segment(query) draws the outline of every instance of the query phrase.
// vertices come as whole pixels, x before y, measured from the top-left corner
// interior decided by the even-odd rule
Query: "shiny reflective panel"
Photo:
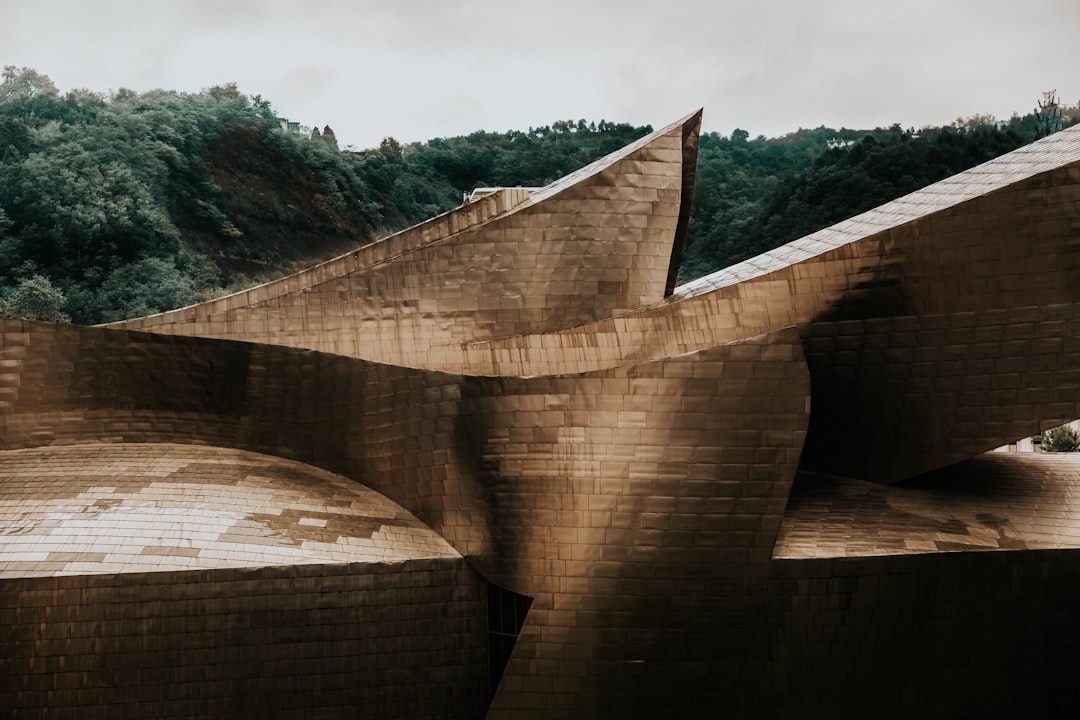
[[[0,699],[35,717],[54,707],[75,717],[120,703],[134,716],[236,714],[236,708],[319,707],[327,716],[544,718],[782,716],[1032,714],[1070,703],[1080,574],[1072,496],[1075,462],[969,458],[1080,414],[1080,126],[697,282],[673,288],[693,189],[699,113],[695,113],[538,192],[509,188],[298,275],[197,306],[100,329],[0,321],[0,438],[8,572],[45,576],[0,579],[7,622],[19,632],[4,650],[21,663]],[[143,676],[140,634],[145,627],[169,627],[157,655],[184,658]],[[491,598],[515,597],[514,623],[489,625]],[[275,648],[272,682],[254,687],[252,664]],[[128,624],[100,625],[113,608],[115,586]],[[180,571],[193,561],[244,565]]]
[[[806,474],[796,480],[774,551],[774,558],[821,558],[1005,550],[1080,549],[1080,454],[1023,454],[991,453],[939,470],[917,479],[889,486],[846,478]]]
[[[240,451],[185,445],[151,444],[99,444],[13,451],[0,454],[0,578],[332,563],[385,562],[460,556],[440,537],[394,503],[359,484],[300,463]]]

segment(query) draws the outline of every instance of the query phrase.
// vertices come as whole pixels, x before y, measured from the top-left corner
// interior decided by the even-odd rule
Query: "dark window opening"
[[[531,598],[499,587],[491,583],[487,583],[490,692],[494,695],[508,662],[532,602]]]

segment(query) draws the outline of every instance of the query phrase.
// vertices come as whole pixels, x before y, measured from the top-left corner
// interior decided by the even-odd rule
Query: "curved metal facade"
[[[217,300],[160,315],[117,323],[116,327],[274,343],[432,369],[462,370],[457,359],[462,343],[555,330],[618,315],[662,299],[672,288],[685,232],[692,197],[700,110],[532,194],[522,189],[507,189],[299,274]]]
[[[695,113],[535,194],[509,189],[301,274],[209,303],[101,329],[0,322],[0,461],[30,451],[45,473],[64,477],[64,458],[85,445],[103,458],[156,450],[163,460],[186,446],[210,446],[314,477],[334,472],[414,517],[404,565],[333,557],[320,565],[262,570],[244,588],[259,597],[270,577],[336,577],[364,587],[386,587],[378,642],[334,645],[320,619],[301,622],[323,639],[297,650],[298,637],[272,637],[310,660],[308,672],[275,696],[233,679],[246,660],[229,637],[205,641],[229,658],[199,698],[171,699],[162,682],[134,682],[65,669],[66,645],[41,643],[59,631],[48,605],[103,580],[53,577],[0,580],[8,605],[39,608],[17,638],[0,700],[30,716],[59,705],[92,715],[124,697],[131,714],[256,714],[303,707],[343,663],[367,679],[373,657],[409,670],[375,689],[329,690],[336,712],[398,717],[653,717],[671,714],[829,715],[850,710],[896,716],[915,707],[1031,708],[1030,674],[1015,672],[1015,661],[1080,638],[1065,597],[1080,586],[1073,515],[1042,513],[1037,500],[1061,485],[1030,483],[1040,473],[1072,478],[1073,466],[1019,458],[998,462],[994,487],[1028,493],[1027,510],[1001,518],[1001,500],[960,496],[952,464],[1080,413],[1075,283],[1080,222],[1080,131],[1067,131],[764,256],[680,288],[672,288],[689,210],[700,113]],[[485,611],[496,606],[494,586],[532,599],[522,623],[486,622],[487,633],[517,639],[492,696],[480,660]],[[102,653],[120,658],[123,636],[139,624],[97,625],[92,611],[66,611],[81,632],[102,634]],[[217,576],[190,576],[162,566],[155,583],[188,587],[195,607],[214,607]],[[147,471],[104,462],[103,483],[79,490],[88,508]],[[286,545],[329,518],[304,497],[290,498],[305,507],[275,525]],[[939,494],[859,484],[854,478],[889,483],[941,468],[929,481]],[[319,592],[291,580],[280,585],[282,602],[319,608]],[[1016,529],[1048,517],[1018,553],[976,553],[973,549],[1018,549]],[[156,611],[152,594],[137,598],[127,611],[141,623]],[[418,556],[421,536],[452,549],[447,556]],[[230,614],[243,624],[245,591],[228,591]],[[116,572],[117,584],[143,583],[143,566]],[[882,692],[898,700],[884,709],[872,699]],[[955,466],[979,477],[980,461]],[[1053,664],[1039,676],[1054,679],[1065,671]],[[184,643],[170,634],[162,653]]]

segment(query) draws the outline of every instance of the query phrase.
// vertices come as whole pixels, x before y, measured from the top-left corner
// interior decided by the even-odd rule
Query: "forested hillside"
[[[1033,116],[1000,124],[988,118],[941,128],[903,129],[897,127],[867,131],[819,129],[798,131],[780,138],[751,140],[740,130],[725,138],[709,132],[701,137],[696,191],[687,251],[680,269],[680,281],[686,281],[769,250],[1008,152],[1035,139],[1037,132]]]
[[[283,129],[269,102],[226,84],[197,93],[116,91],[107,95],[79,89],[62,95],[48,77],[31,69],[7,66],[0,82],[0,312],[17,317],[97,323],[170,309],[299,269],[456,206],[465,191],[481,186],[545,184],[649,132],[651,128],[606,122],[562,121],[525,131],[487,132],[403,145],[389,137],[377,148],[356,152],[339,148],[330,126],[298,133]],[[729,138],[708,132],[702,136],[689,247],[680,277],[687,280],[788,241],[1019,146],[1080,116],[1076,110],[1054,106],[1000,123],[988,117],[973,118],[945,128],[856,130],[817,128],[769,140],[736,130]]]

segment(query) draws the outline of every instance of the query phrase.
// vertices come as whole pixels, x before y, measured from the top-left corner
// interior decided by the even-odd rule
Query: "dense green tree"
[[[1035,115],[1036,133],[1037,137],[1044,137],[1059,131],[1062,127],[1063,121],[1062,110],[1057,97],[1056,90],[1051,90],[1043,93],[1043,97],[1037,104]]]
[[[156,90],[144,94],[122,89],[108,96],[77,89],[61,97],[48,77],[29,69],[8,67],[0,87],[0,218],[0,287],[13,288],[34,271],[65,292],[69,312],[78,322],[98,322],[176,303],[211,294],[236,281],[236,273],[283,272],[314,253],[333,252],[370,240],[378,219],[378,209],[353,157],[338,152],[332,144],[311,142],[280,132],[269,103],[260,98],[249,100],[231,82],[193,95]],[[155,294],[144,283],[122,288],[122,279],[134,271],[163,284]],[[183,257],[214,258],[192,264]],[[264,190],[252,200],[253,182]]]
[[[338,150],[339,148],[335,133],[329,125],[325,125],[323,129],[322,136],[323,141],[333,148],[334,150]]]
[[[123,266],[111,272],[105,277],[96,295],[101,319],[107,322],[156,313],[190,304],[199,299],[192,279],[178,268],[173,261],[156,257],[149,257]]]
[[[1075,452],[1080,450],[1080,436],[1070,425],[1064,425],[1049,430],[1043,433],[1041,446],[1044,451],[1049,452]]]
[[[0,295],[0,316],[28,320],[55,322],[70,322],[70,318],[63,310],[67,300],[62,291],[54,287],[47,278],[41,275],[34,275],[20,281],[16,286]]]
[[[31,68],[25,67],[17,68],[13,65],[8,65],[3,68],[0,85],[0,101],[7,101],[14,98],[21,99],[27,99],[35,97],[57,97],[59,93],[54,83],[46,76]]]
[[[364,175],[378,198],[386,221],[412,223],[460,204],[462,193],[481,186],[542,186],[650,132],[651,128],[605,122],[592,123],[565,120],[529,130],[500,133],[481,131],[455,138],[440,138],[404,146],[389,137],[376,149],[357,153]]]

